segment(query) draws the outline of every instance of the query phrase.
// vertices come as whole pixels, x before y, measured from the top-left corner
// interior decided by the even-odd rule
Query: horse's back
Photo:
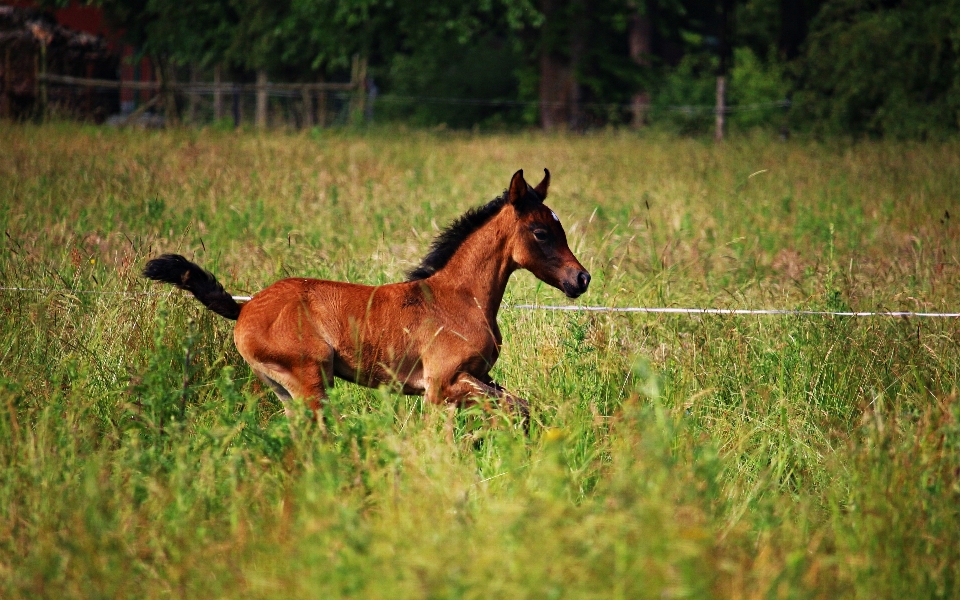
[[[410,314],[413,307],[405,306],[408,284],[393,284],[374,286],[308,278],[291,278],[278,281],[254,296],[242,309],[233,335],[237,348],[248,362],[276,365],[305,360],[332,360],[337,367],[337,375],[357,381],[356,373],[362,371],[372,374],[378,371],[377,364],[397,362],[396,367],[406,367],[408,362],[402,350],[416,350],[409,337]]]
[[[368,304],[377,288],[372,286],[310,278],[289,278],[275,282],[257,294],[242,307],[236,328],[261,331],[272,329],[293,327],[297,329],[309,322],[311,330],[327,330],[338,321],[358,312],[358,307]],[[328,335],[334,335],[335,331],[320,331]],[[302,335],[309,335],[311,331],[304,331]]]

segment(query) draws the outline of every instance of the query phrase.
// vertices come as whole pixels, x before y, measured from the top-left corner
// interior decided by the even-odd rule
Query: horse
[[[142,276],[191,292],[208,310],[235,322],[234,339],[238,351],[258,377],[281,399],[288,417],[293,415],[291,400],[305,401],[315,421],[335,377],[369,387],[390,386],[409,395],[424,395],[429,403],[469,406],[481,399],[518,409],[528,427],[527,402],[494,382],[488,374],[498,358],[502,342],[497,316],[510,275],[523,268],[572,299],[586,293],[591,277],[571,251],[558,216],[544,204],[551,178],[546,168],[543,180],[533,188],[525,181],[522,170],[515,173],[503,195],[460,216],[434,239],[424,260],[407,274],[406,281],[376,286],[306,278],[285,278],[267,287],[240,305],[209,272],[178,254],[165,254],[147,262]]]

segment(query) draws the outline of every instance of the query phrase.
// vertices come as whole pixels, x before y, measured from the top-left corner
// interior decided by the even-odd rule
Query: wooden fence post
[[[358,73],[358,77],[355,83],[357,87],[357,92],[359,101],[358,112],[361,120],[365,117],[367,94],[366,84],[367,76],[368,59],[365,57],[361,58]]]
[[[84,93],[84,118],[90,118],[92,114],[92,98],[93,88],[90,86],[85,86]],[[86,75],[87,78],[92,78],[94,65],[91,61],[87,60],[85,65]]]
[[[715,111],[716,115],[715,136],[715,140],[720,143],[724,138],[725,118],[726,106],[725,100],[726,88],[726,77],[722,75],[717,77],[716,90],[716,107]]]
[[[317,125],[321,128],[325,128],[327,121],[327,92],[322,89],[318,92],[317,105]],[[318,79],[318,83],[324,83],[324,79],[321,75]]]
[[[48,101],[47,85],[45,80],[46,70],[46,62],[47,46],[45,40],[41,40],[39,57],[37,67],[37,79],[39,83],[39,98],[40,120],[45,121],[47,117]]]
[[[156,76],[159,84],[159,92],[164,111],[165,127],[171,127],[178,124],[178,117],[175,94],[175,70],[174,66],[169,59],[165,59],[158,56],[154,59]]]
[[[195,87],[198,81],[198,69],[196,64],[191,64],[189,80],[190,86],[188,93],[188,105],[187,120],[191,125],[195,125],[197,120],[197,115],[198,95]]]
[[[359,54],[354,54],[352,58],[350,83],[355,85],[358,79],[359,65]],[[354,92],[350,98],[348,114],[348,122],[353,123],[356,110],[357,99],[356,88],[354,88]]]
[[[242,116],[241,111],[241,88],[240,84],[235,82],[233,86],[233,108],[234,128],[240,128]]]
[[[4,96],[2,102],[2,116],[8,118],[12,117],[12,94],[10,89],[11,83],[11,77],[10,73],[11,63],[11,49],[8,45],[5,50],[4,67]]]
[[[267,75],[265,70],[261,69],[257,71],[256,100],[256,107],[255,126],[259,129],[265,129],[267,125]]]
[[[223,109],[223,91],[221,88],[221,68],[219,64],[214,67],[214,80],[213,105],[214,121],[217,122],[224,118]]]
[[[367,65],[367,58],[361,59],[359,53],[353,56],[351,75],[351,82],[354,92],[351,107],[350,121],[354,124],[358,124],[362,122],[364,114],[365,104],[365,84]]]
[[[314,124],[313,95],[312,92],[305,86],[304,86],[301,91],[303,106],[303,128],[311,128]]]

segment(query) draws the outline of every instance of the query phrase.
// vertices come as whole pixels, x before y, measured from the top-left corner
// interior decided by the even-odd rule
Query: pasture
[[[421,259],[438,227],[500,194],[520,167],[535,181],[545,166],[553,175],[548,204],[564,222],[571,248],[593,277],[584,305],[960,311],[960,144],[778,142],[761,137],[714,143],[625,133],[481,135],[400,130],[261,134],[183,130],[164,132],[112,131],[74,125],[0,126],[0,285],[41,290],[0,292],[0,592],[3,598],[798,598],[957,597],[960,593],[960,328],[956,319],[690,316],[501,310],[504,346],[493,377],[532,402],[530,437],[503,416],[424,405],[421,399],[339,382],[332,391],[322,430],[302,418],[287,419],[275,397],[254,378],[232,344],[231,325],[177,290],[138,277],[147,258],[175,251],[211,270],[233,294],[251,294],[283,276],[306,276],[376,284],[398,280]],[[568,305],[562,293],[519,271],[507,289],[504,304]]]

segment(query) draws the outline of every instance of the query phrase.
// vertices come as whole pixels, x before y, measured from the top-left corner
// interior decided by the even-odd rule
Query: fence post
[[[367,58],[361,58],[359,54],[355,54],[353,58],[351,77],[351,83],[354,89],[350,118],[351,122],[355,124],[361,123],[364,115],[365,101],[365,84],[367,65]]]
[[[317,103],[317,125],[321,128],[325,127],[327,120],[327,92],[322,89],[318,92]],[[324,83],[324,79],[322,75],[317,78],[318,83]]]
[[[214,81],[213,104],[214,122],[217,122],[223,119],[223,91],[221,87],[221,68],[219,64],[214,67]]]
[[[715,140],[720,143],[724,138],[725,118],[726,106],[725,102],[726,84],[726,77],[722,75],[717,77],[716,90],[716,113]]]
[[[305,85],[301,90],[303,106],[303,124],[304,128],[311,128],[314,124],[313,95],[309,88]]]
[[[368,59],[365,57],[361,58],[358,73],[358,78],[356,82],[359,104],[358,111],[360,120],[364,118],[365,113],[367,94],[366,86],[367,80],[367,75]]]
[[[198,97],[196,90],[196,86],[198,81],[198,69],[196,64],[191,64],[189,80],[190,86],[188,93],[188,109],[187,120],[192,125],[196,124]]]
[[[92,114],[92,98],[93,90],[92,86],[85,86],[84,93],[84,115],[88,120]],[[92,78],[94,65],[88,58],[85,65],[86,76],[88,79]]]
[[[4,67],[4,93],[2,109],[2,116],[8,118],[12,117],[12,96],[10,88],[11,82],[10,67],[11,69],[11,49],[8,45],[5,50]]]
[[[265,129],[267,125],[267,75],[265,70],[261,69],[257,71],[256,100],[256,107],[255,126],[259,129]]]
[[[355,86],[358,78],[359,66],[359,54],[354,54],[352,58],[350,83]],[[356,87],[353,88],[353,93],[350,97],[348,115],[348,122],[353,122],[353,116],[356,110]]]
[[[165,127],[170,127],[178,124],[179,118],[176,104],[175,89],[175,66],[170,60],[156,57],[156,71],[160,86],[159,92],[164,109]]]
[[[37,74],[37,79],[39,86],[39,114],[41,122],[45,121],[47,117],[48,102],[47,85],[44,78],[46,74],[46,60],[47,48],[46,41],[41,39],[39,56],[36,68]]]
[[[233,115],[235,128],[239,128],[241,124],[241,89],[240,84],[235,82],[233,86]]]

